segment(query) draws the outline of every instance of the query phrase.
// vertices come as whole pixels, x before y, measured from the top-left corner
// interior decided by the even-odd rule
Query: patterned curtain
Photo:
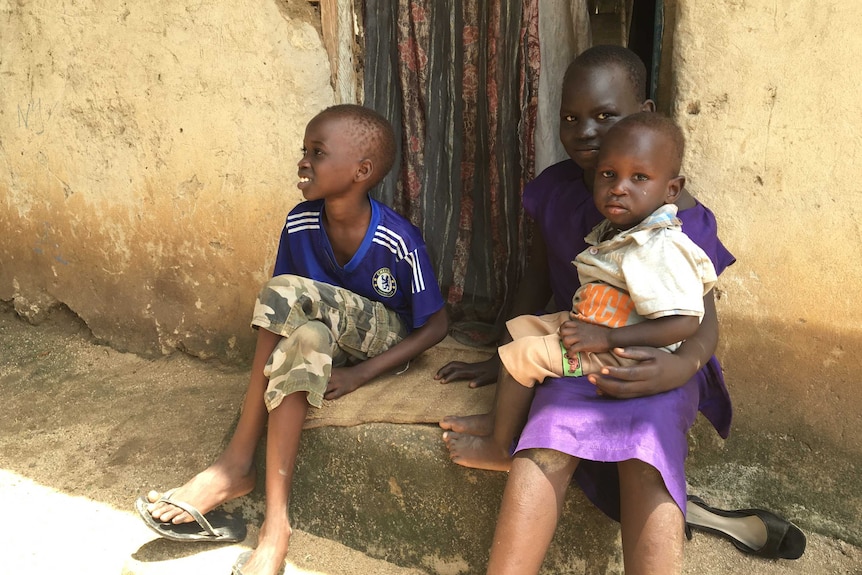
[[[521,3],[477,0],[365,0],[364,103],[390,118],[401,141],[397,166],[374,194],[411,220],[423,232],[455,324],[454,336],[477,344],[494,342],[507,315],[524,266],[528,238],[520,198],[524,183],[534,177],[533,133],[535,129],[539,69],[538,0],[525,0]]]

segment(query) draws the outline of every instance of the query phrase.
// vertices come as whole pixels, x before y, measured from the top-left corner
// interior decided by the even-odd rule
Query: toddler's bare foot
[[[276,520],[266,519],[261,527],[258,544],[245,564],[241,567],[243,575],[275,575],[282,572],[289,547],[289,542],[292,530],[286,518]]]
[[[172,493],[171,498],[190,504],[203,514],[230,500],[246,495],[253,490],[255,483],[255,467],[239,470],[216,462]],[[164,523],[171,522],[175,524],[187,523],[195,521],[189,514],[168,502],[157,502],[163,494],[156,491],[150,491],[146,497],[151,503],[148,509],[154,518]]]
[[[465,467],[498,471],[509,471],[511,466],[512,458],[507,450],[496,445],[491,436],[482,436],[463,434],[448,431],[443,434],[443,438],[450,453],[450,459],[457,464]]]
[[[446,416],[438,423],[441,428],[459,433],[464,433],[479,436],[489,436],[493,432],[494,416],[492,413],[487,413],[468,416]]]

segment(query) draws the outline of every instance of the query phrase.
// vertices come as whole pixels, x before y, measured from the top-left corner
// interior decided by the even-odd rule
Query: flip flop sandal
[[[157,502],[166,502],[186,511],[194,518],[195,522],[177,524],[161,522],[153,517],[148,509],[150,502],[145,496],[139,497],[135,503],[135,508],[147,526],[161,537],[169,540],[186,542],[197,541],[224,543],[236,543],[244,540],[247,532],[246,525],[241,517],[219,510],[213,510],[204,515],[187,503],[170,498],[175,489],[166,492]]]
[[[772,559],[797,559],[803,555],[806,547],[806,536],[796,525],[769,511],[760,509],[745,509],[728,511],[711,507],[697,496],[689,495],[688,500],[692,505],[687,505],[686,524],[687,537],[691,540],[691,528],[715,534],[729,539],[737,549],[749,554]],[[766,541],[760,545],[765,529]]]

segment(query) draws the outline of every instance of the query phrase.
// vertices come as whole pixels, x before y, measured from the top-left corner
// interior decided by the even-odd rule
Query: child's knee
[[[568,454],[552,449],[529,449],[520,453],[525,457],[530,460],[546,474],[556,474],[560,472],[573,472],[578,463],[578,459]]]
[[[317,321],[311,321],[295,330],[290,336],[281,339],[274,350],[264,371],[269,380],[264,399],[270,411],[279,405],[284,397],[299,392],[307,392],[308,404],[320,408],[333,365],[333,338],[325,325]]]
[[[332,347],[334,338],[330,330],[326,325],[319,321],[310,321],[295,330],[291,337],[282,340],[295,346],[302,354],[306,356],[315,352],[322,353],[331,354]]]

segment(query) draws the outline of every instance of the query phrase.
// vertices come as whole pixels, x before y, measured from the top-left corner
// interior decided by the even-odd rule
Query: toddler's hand
[[[604,352],[610,350],[609,335],[611,328],[581,321],[577,314],[572,313],[570,320],[563,322],[559,330],[560,337],[567,352],[573,354],[584,351],[589,352]]]

